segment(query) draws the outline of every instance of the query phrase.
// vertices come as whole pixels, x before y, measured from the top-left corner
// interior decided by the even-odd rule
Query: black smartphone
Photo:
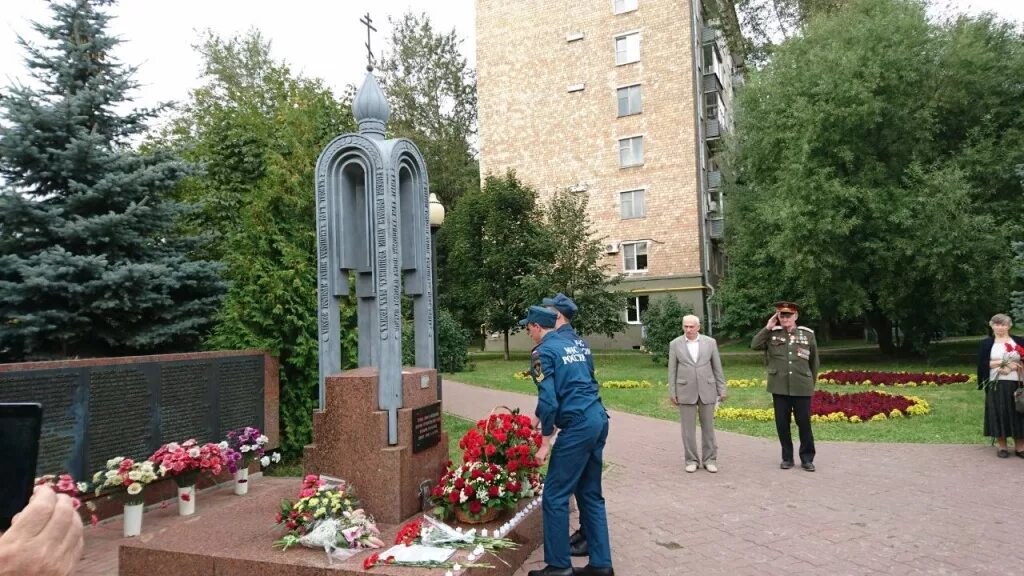
[[[8,529],[14,516],[26,506],[32,494],[37,466],[42,420],[42,406],[37,403],[18,403],[8,404],[0,403],[0,453],[5,460],[4,465],[0,467],[0,531]]]

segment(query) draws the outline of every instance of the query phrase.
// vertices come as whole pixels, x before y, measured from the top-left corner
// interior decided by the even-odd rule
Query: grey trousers
[[[715,404],[703,404],[699,399],[697,404],[682,404],[678,406],[681,418],[682,438],[684,448],[685,464],[717,464],[717,445],[714,428],[714,418]],[[700,419],[702,443],[701,452],[701,457],[698,457],[696,439],[696,422],[698,415]]]

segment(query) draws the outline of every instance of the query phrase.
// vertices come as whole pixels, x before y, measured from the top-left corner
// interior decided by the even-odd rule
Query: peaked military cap
[[[551,298],[544,298],[542,302],[544,306],[552,307],[559,311],[567,320],[571,321],[579,309],[572,299],[560,292]]]
[[[526,326],[530,323],[535,323],[544,328],[554,328],[558,316],[552,311],[540,306],[532,305],[529,309],[526,317],[519,321],[519,326]]]
[[[799,305],[795,303],[787,301],[781,301],[774,304],[776,311],[780,313],[799,313]]]

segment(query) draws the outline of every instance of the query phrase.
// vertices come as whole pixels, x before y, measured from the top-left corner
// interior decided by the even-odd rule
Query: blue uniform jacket
[[[553,434],[555,425],[561,429],[567,428],[583,415],[587,408],[599,400],[598,385],[592,374],[590,358],[574,341],[555,331],[549,331],[532,351],[531,374],[538,389],[538,401],[535,414],[540,421],[542,435],[547,436]]]
[[[591,376],[596,380],[596,376],[592,354],[589,344],[581,337],[580,337],[571,324],[567,323],[554,331],[561,336],[573,342],[581,351],[586,357],[589,368],[591,372]]]

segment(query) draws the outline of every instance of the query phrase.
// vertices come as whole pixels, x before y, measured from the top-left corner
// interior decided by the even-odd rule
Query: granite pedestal
[[[379,522],[398,523],[421,511],[421,486],[428,482],[431,488],[443,473],[448,457],[447,435],[441,430],[440,403],[437,399],[437,373],[434,369],[405,368],[402,373],[403,408],[398,411],[399,445],[389,446],[387,440],[387,412],[378,409],[378,371],[374,368],[359,368],[328,377],[326,381],[326,409],[313,413],[313,443],[305,447],[304,466],[307,474],[328,475],[346,480],[359,498],[365,510]],[[414,410],[436,408],[437,420],[432,423],[420,421],[414,428]],[[436,444],[414,451],[414,442],[423,440],[424,432],[436,433]]]

